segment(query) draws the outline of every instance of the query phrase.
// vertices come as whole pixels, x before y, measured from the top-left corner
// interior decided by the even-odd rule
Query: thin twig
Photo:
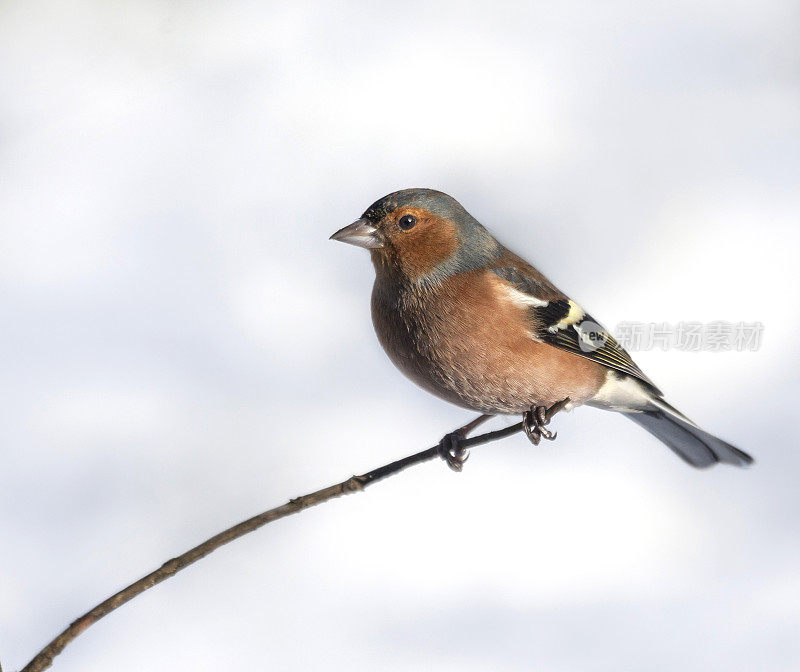
[[[170,577],[224,545],[269,523],[340,496],[362,491],[366,487],[413,465],[428,461],[440,455],[440,447],[436,446],[377,468],[364,474],[352,477],[340,483],[294,499],[283,505],[264,512],[229,528],[180,555],[167,561],[157,569],[116,593],[78,618],[48,644],[23,668],[21,672],[40,672],[50,667],[55,657],[60,654],[67,645],[93,624],[135,597]],[[524,423],[520,422],[509,427],[460,440],[460,444],[464,449],[495,441],[522,431]],[[545,414],[548,420],[566,404],[566,400],[550,407]]]

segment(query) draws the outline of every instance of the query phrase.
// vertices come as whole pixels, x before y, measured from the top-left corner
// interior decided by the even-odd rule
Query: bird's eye
[[[417,222],[417,220],[415,216],[407,214],[398,219],[398,226],[402,229],[407,231],[415,226]]]

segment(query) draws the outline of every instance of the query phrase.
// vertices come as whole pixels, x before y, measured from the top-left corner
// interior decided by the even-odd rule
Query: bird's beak
[[[329,239],[339,241],[366,248],[373,249],[383,247],[384,243],[384,239],[382,234],[367,218],[362,218],[332,234]]]

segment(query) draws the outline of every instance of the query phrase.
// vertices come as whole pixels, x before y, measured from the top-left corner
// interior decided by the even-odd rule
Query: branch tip
[[[77,619],[34,656],[21,672],[41,672],[50,667],[54,659],[72,641],[90,626],[135,597],[182,570],[222,546],[271,522],[340,496],[362,491],[369,485],[401,471],[410,466],[431,460],[440,454],[439,447],[435,446],[377,468],[362,475],[355,475],[340,483],[306,495],[291,499],[285,504],[258,514],[217,534],[182,554],[167,561],[158,569],[132,583],[94,607]],[[523,422],[509,427],[462,440],[463,447],[480,445],[509,436],[523,430]],[[569,398],[555,404],[546,411],[548,419],[568,403]],[[491,416],[485,414],[462,429],[470,430]]]

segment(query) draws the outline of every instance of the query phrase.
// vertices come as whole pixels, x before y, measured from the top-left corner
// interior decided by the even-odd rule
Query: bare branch
[[[224,545],[269,523],[338,497],[360,491],[366,487],[413,465],[428,461],[440,455],[439,445],[377,468],[364,474],[352,477],[340,483],[294,499],[283,505],[266,511],[229,528],[180,555],[167,561],[157,569],[116,593],[78,618],[48,644],[23,668],[21,672],[40,672],[50,667],[55,657],[60,654],[67,645],[93,624],[135,597],[170,577]],[[524,430],[521,422],[509,427],[460,440],[460,445],[465,449],[498,440]],[[564,406],[567,399],[548,408],[546,415],[548,419]],[[482,416],[465,427],[469,430],[487,418]]]

